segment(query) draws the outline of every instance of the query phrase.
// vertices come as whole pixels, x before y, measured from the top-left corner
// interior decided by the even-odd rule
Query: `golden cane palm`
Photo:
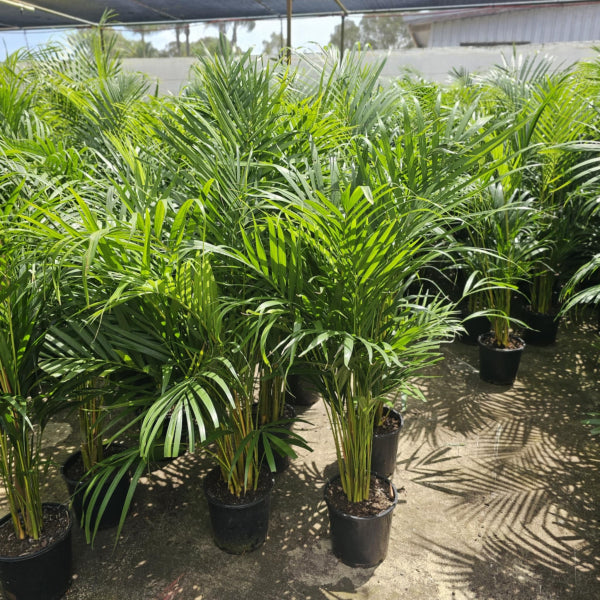
[[[307,357],[318,371],[334,438],[343,488],[349,499],[356,502],[368,498],[370,481],[370,451],[375,415],[391,392],[419,393],[410,380],[421,368],[440,359],[439,342],[451,339],[458,325],[453,313],[453,306],[444,299],[417,290],[411,293],[408,288],[422,268],[440,254],[437,244],[452,221],[449,212],[424,201],[417,206],[412,198],[405,201],[400,190],[384,185],[376,189],[362,188],[341,190],[339,203],[318,192],[314,192],[286,210],[291,227],[301,232],[305,256],[303,289],[295,300],[296,321],[292,326],[285,347],[290,356]]]
[[[62,408],[60,400],[47,396],[47,392],[42,385],[42,374],[38,366],[38,357],[44,338],[51,303],[44,296],[48,288],[42,268],[38,279],[37,264],[29,260],[22,262],[18,259],[20,250],[9,247],[8,239],[0,239],[0,478],[5,488],[12,522],[18,539],[39,538],[44,526],[43,519],[40,477],[43,469],[42,442],[43,432],[50,416]]]
[[[584,148],[577,143],[592,135],[594,116],[593,102],[588,98],[585,82],[573,68],[555,68],[547,57],[529,57],[519,62],[514,55],[511,60],[497,67],[480,80],[482,98],[489,111],[512,114],[514,119],[526,123],[519,133],[509,138],[509,150],[518,156],[518,170],[512,178],[511,185],[529,196],[534,210],[538,213],[528,234],[538,243],[536,255],[525,279],[529,280],[531,310],[543,314],[554,314],[557,309],[555,305],[559,288],[573,272],[571,264],[580,252],[592,203],[593,189],[582,176],[582,161],[587,158]]]

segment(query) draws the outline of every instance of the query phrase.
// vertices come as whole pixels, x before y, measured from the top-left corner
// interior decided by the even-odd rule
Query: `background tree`
[[[140,35],[140,39],[136,42],[132,42],[128,53],[124,53],[125,56],[136,57],[154,57],[158,55],[158,51],[151,43],[146,41],[146,35],[157,32],[165,31],[173,27],[169,26],[156,24],[139,24],[137,25],[131,25],[126,27],[127,30]]]
[[[183,23],[175,26],[176,41],[175,42],[177,52],[176,56],[182,56],[180,36],[183,31],[185,38],[185,51],[183,56],[190,56],[190,27],[189,23]]]
[[[369,45],[372,49],[391,49],[409,47],[412,43],[408,30],[401,15],[380,15],[372,16],[366,15],[361,18],[359,25],[350,20],[345,21],[344,42],[345,49],[351,49],[358,41],[363,46]],[[341,33],[341,23],[335,27],[330,40],[330,44],[340,47]]]
[[[227,31],[230,24],[232,27],[230,40],[232,47],[236,50],[238,50],[237,45],[238,29],[240,26],[244,28],[249,32],[254,30],[255,26],[255,20],[239,20],[227,21],[222,21],[206,22],[207,26],[216,26],[219,34],[227,37]]]
[[[277,56],[285,45],[285,43],[280,32],[272,32],[270,40],[263,40],[263,54],[270,56]]]
[[[347,50],[353,48],[358,43],[360,43],[360,28],[353,20],[345,20],[344,25],[344,49]],[[340,23],[335,27],[330,39],[330,44],[340,48],[341,44],[341,36],[342,24]]]
[[[124,40],[122,51],[122,56],[128,58],[153,58],[159,56],[159,51],[153,46],[151,42],[140,40]]]
[[[386,16],[385,15],[370,16],[364,15],[360,23],[361,43],[371,45],[371,47],[379,49],[391,49],[407,47],[411,45],[411,39],[406,26],[401,15]]]
[[[189,43],[189,51],[188,56],[209,55],[217,54],[219,51],[219,40],[217,37],[207,36]],[[158,56],[163,57],[174,57],[179,56],[177,46],[175,41],[171,41],[166,47],[159,51]]]

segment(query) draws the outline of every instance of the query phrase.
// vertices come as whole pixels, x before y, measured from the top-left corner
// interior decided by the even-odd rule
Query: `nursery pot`
[[[46,547],[31,554],[15,557],[0,556],[0,584],[4,597],[10,600],[57,600],[65,594],[71,582],[72,562],[71,529],[72,519],[66,506],[55,503],[43,503],[43,510],[44,517],[50,512],[63,512],[69,522],[63,533],[51,541]],[[9,528],[12,533],[12,525],[9,514],[0,520],[0,529]]]
[[[523,321],[531,328],[526,330],[523,335],[525,342],[529,344],[543,346],[555,343],[560,320],[558,316],[549,314],[545,314],[533,311],[529,308],[523,311]]]
[[[84,477],[80,479],[73,475],[73,469],[80,471],[76,466],[82,463],[81,451],[77,451],[68,458],[61,467],[61,473],[66,483],[72,502],[72,507],[78,523],[82,524],[82,518],[94,492],[90,491],[88,499],[85,497],[89,486],[89,480]],[[117,526],[120,520],[122,511],[129,489],[130,479],[129,475],[124,475],[118,483],[108,502],[100,520],[98,529],[105,529]],[[99,496],[91,513],[91,526],[94,527],[103,499],[107,494],[113,480],[109,479],[100,489]]]
[[[280,454],[276,448],[272,446],[273,455],[275,466],[275,473],[282,473],[289,467],[290,461],[290,457],[285,454]],[[296,417],[296,412],[293,406],[285,402],[283,419],[292,419]],[[258,451],[263,465],[268,469],[268,464],[264,452],[264,445],[261,438],[259,444]],[[254,404],[252,408],[253,412],[253,415],[258,427],[260,425],[258,422],[258,404]],[[281,426],[289,431],[291,427],[291,423],[287,423]],[[285,440],[286,435],[282,433],[277,435],[278,438]]]
[[[492,338],[491,332],[478,336],[479,354],[480,378],[489,383],[500,385],[512,385],[516,378],[522,354],[525,348],[525,342],[520,338],[516,336],[511,336],[511,339],[515,340],[519,347],[513,348],[498,348],[487,342]]]
[[[300,406],[310,406],[314,404],[320,399],[320,395],[315,385],[311,382],[309,378],[292,374],[287,377],[287,383],[288,391],[286,399],[287,402]]]
[[[398,426],[394,429],[379,433],[376,428],[374,433],[372,445],[372,456],[371,471],[379,475],[388,478],[392,477],[396,466],[397,454],[400,432],[404,423],[402,415],[396,410],[384,407],[384,414],[395,421]]]
[[[458,334],[459,341],[469,344],[476,344],[480,335],[486,333],[490,330],[490,320],[485,316],[477,316],[462,322],[466,332]],[[463,318],[468,315],[463,315]]]
[[[270,496],[274,481],[272,475],[264,475],[267,483],[265,490],[250,494],[245,498],[241,498],[239,503],[234,503],[220,497],[219,490],[220,472],[218,468],[209,472],[204,481],[204,491],[208,503],[210,520],[214,542],[222,550],[231,554],[243,554],[255,550],[265,542],[268,531],[270,504]]]
[[[325,499],[328,509],[333,553],[344,563],[353,567],[373,567],[381,563],[386,557],[391,529],[393,511],[398,501],[398,496],[396,488],[390,480],[377,475],[377,479],[386,483],[393,492],[393,498],[389,507],[375,515],[364,517],[347,514],[332,504],[329,498],[328,489],[340,479],[339,474],[327,483],[325,489]]]

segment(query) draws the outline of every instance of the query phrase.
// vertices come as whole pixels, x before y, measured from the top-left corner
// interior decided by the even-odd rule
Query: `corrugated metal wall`
[[[433,23],[429,45],[435,47],[457,46],[463,44],[515,43],[523,42],[534,43],[585,41],[600,40],[600,5],[545,7],[486,16],[467,18],[450,21]]]

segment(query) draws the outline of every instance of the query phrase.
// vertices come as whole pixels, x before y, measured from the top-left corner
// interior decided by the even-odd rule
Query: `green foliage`
[[[40,372],[37,366],[37,358],[44,336],[44,273],[37,274],[35,264],[25,266],[19,259],[20,253],[18,248],[11,248],[7,239],[0,239],[0,330],[2,334],[0,338],[0,477],[5,488],[9,511],[17,539],[39,538],[43,529],[43,522],[40,477],[43,466],[42,447],[42,434],[50,416],[63,406],[59,399],[47,397],[40,380]]]
[[[511,334],[511,307],[513,294],[518,291],[519,283],[526,280],[534,262],[540,243],[532,234],[535,221],[539,214],[536,210],[531,199],[527,194],[516,189],[511,192],[509,183],[505,182],[492,182],[482,197],[478,213],[472,212],[469,218],[469,233],[475,250],[470,253],[469,265],[473,271],[482,275],[486,287],[479,287],[479,292],[485,295],[495,338],[494,343],[501,348],[508,347]]]
[[[600,254],[593,257],[589,262],[583,265],[579,269],[567,283],[562,292],[562,298],[566,300],[561,312],[566,312],[581,304],[586,304],[597,305],[600,301],[600,285],[596,284],[590,283],[590,279],[600,268]]]
[[[369,496],[371,450],[375,414],[390,393],[419,393],[410,380],[420,369],[439,360],[438,346],[441,341],[449,340],[458,326],[451,304],[417,286],[413,291],[411,286],[422,268],[445,251],[437,244],[446,234],[444,223],[453,221],[448,209],[404,195],[401,189],[384,184],[373,189],[365,187],[344,188],[330,200],[321,192],[313,192],[289,211],[294,228],[303,230],[304,252],[307,262],[301,295],[296,308],[297,318],[286,346],[289,355],[308,358],[319,374],[334,438],[343,488],[351,501],[361,501]]]
[[[554,305],[557,290],[573,272],[572,262],[581,252],[586,235],[586,226],[593,204],[588,185],[581,178],[581,165],[587,157],[582,149],[575,144],[590,134],[594,115],[591,102],[586,99],[586,91],[570,69],[556,70],[547,58],[536,57],[519,60],[513,55],[511,61],[495,68],[481,80],[484,97],[493,103],[493,108],[513,115],[526,124],[510,141],[511,151],[518,153],[518,177],[511,177],[511,185],[516,186],[530,197],[532,206],[538,213],[530,233],[539,243],[536,259],[527,277],[530,284],[530,301],[532,310],[546,314],[557,311]]]
[[[232,493],[240,496],[255,487],[261,467],[274,468],[274,454],[294,455],[293,447],[307,444],[282,421],[286,376],[299,365],[312,369],[325,398],[344,489],[351,501],[368,496],[373,426],[384,405],[398,394],[421,395],[414,376],[441,358],[440,347],[460,328],[455,309],[461,295],[452,286],[464,270],[465,294],[492,316],[498,345],[506,345],[515,321],[510,309],[513,294],[531,280],[534,302],[546,295],[556,279],[576,270],[573,247],[589,260],[594,251],[598,167],[594,99],[586,96],[591,71],[555,70],[542,60],[507,63],[483,78],[461,73],[451,89],[408,75],[385,87],[379,81],[385,62],[370,63],[358,50],[299,57],[298,68],[239,52],[223,38],[198,58],[190,85],[179,97],[151,98],[144,78],[122,72],[117,39],[94,32],[76,38],[69,49],[49,48],[22,61],[12,56],[0,67],[0,206],[3,212],[0,242],[2,329],[11,333],[1,339],[4,475],[10,480],[35,471],[40,430],[62,397],[83,410],[83,431],[90,447],[125,439],[130,447],[90,465],[92,504],[107,507],[99,489],[133,472],[127,503],[159,447],[164,456],[178,456],[182,450],[212,452]],[[596,258],[572,280],[566,306],[598,299],[596,286],[580,290],[598,264]],[[97,531],[89,513],[84,520],[89,540]],[[14,463],[19,443],[30,462]],[[21,483],[8,483],[17,504]]]

